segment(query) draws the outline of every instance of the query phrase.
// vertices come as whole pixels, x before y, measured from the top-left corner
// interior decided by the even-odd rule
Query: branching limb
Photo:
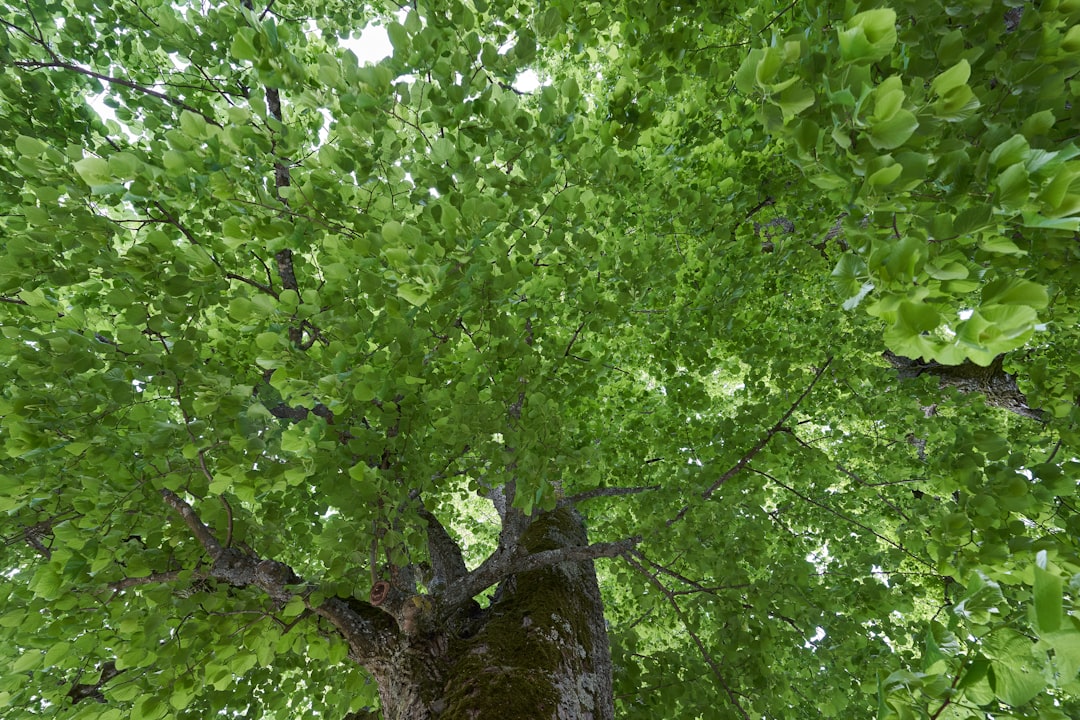
[[[284,603],[296,597],[302,597],[308,610],[329,621],[350,645],[350,657],[363,664],[369,662],[384,653],[396,634],[390,618],[369,604],[356,600],[347,601],[336,597],[327,598],[317,605],[308,601],[316,586],[305,582],[287,565],[230,547],[224,547],[187,502],[166,488],[162,493],[163,498],[180,516],[196,538],[212,558],[212,566],[207,576],[237,587],[256,586],[278,603]]]
[[[785,424],[791,416],[813,389],[831,363],[833,358],[829,356],[821,367],[817,369],[813,378],[797,399],[791,405],[783,415],[766,433],[761,439],[711,485],[701,493],[701,497],[707,500],[725,483],[744,469],[747,465],[768,443],[778,433],[785,429]],[[685,517],[691,506],[686,503],[674,517],[666,523],[669,527]]]
[[[433,572],[433,578],[429,586],[430,593],[437,594],[440,590],[458,582],[467,575],[467,568],[464,562],[460,546],[449,534],[434,514],[421,505],[417,513],[428,524],[428,553]]]
[[[720,685],[728,696],[729,701],[744,720],[750,720],[750,716],[742,706],[736,694],[720,670],[719,665],[708,651],[700,638],[692,628],[673,593],[652,573],[635,560],[628,553],[623,556],[627,563],[644,575],[653,586],[666,598]]]
[[[511,575],[536,570],[566,562],[581,562],[604,558],[617,557],[628,552],[640,541],[640,536],[614,542],[596,543],[591,545],[566,547],[546,550],[531,554],[521,554],[520,548],[508,549],[500,547],[478,567],[447,590],[443,597],[443,605],[449,608],[458,606]]]
[[[755,445],[726,472],[701,494],[703,499],[708,499],[728,480],[740,471],[764,448],[774,435],[784,429],[785,424],[802,402],[809,394],[823,375],[832,361],[831,355],[816,372],[814,377],[801,394],[792,404],[783,415]]]
[[[657,573],[666,575],[683,583],[692,589],[687,591],[671,591],[673,595],[688,594],[700,592],[710,594],[715,594],[722,590],[750,588],[750,584],[744,584],[729,586],[706,586],[685,576],[670,568],[647,558],[641,550],[635,548],[629,551],[629,555],[654,569]]]

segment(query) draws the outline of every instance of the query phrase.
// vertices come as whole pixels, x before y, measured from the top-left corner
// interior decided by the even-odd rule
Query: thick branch
[[[603,558],[617,557],[628,552],[640,541],[640,536],[614,542],[598,543],[586,546],[574,546],[546,550],[531,554],[520,554],[517,547],[509,550],[501,546],[478,567],[447,590],[443,597],[443,605],[447,608],[457,607],[489,587],[514,574],[532,571],[566,562],[583,562]]]
[[[417,513],[428,524],[428,548],[429,560],[432,566],[433,578],[428,590],[433,594],[438,594],[441,590],[458,582],[467,575],[467,568],[464,562],[460,546],[449,534],[436,516],[421,505]]]
[[[977,392],[983,394],[988,405],[1000,408],[1028,418],[1039,420],[1043,419],[1043,410],[1028,407],[1026,396],[1018,388],[1015,377],[1003,371],[1004,355],[999,355],[985,368],[968,361],[954,366],[941,364],[935,361],[922,361],[896,355],[888,350],[883,356],[897,371],[900,379],[911,379],[926,374],[939,378],[939,387],[954,387],[965,393]]]
[[[223,548],[212,532],[201,520],[190,505],[169,489],[163,489],[161,493],[166,502],[178,512],[193,534],[215,562],[223,554]]]
[[[287,565],[270,559],[262,559],[251,553],[246,553],[234,547],[223,547],[189,504],[170,490],[164,489],[162,494],[168,504],[176,510],[213,559],[209,577],[237,587],[256,586],[280,604],[297,597],[301,597],[309,610],[328,620],[349,644],[351,657],[361,663],[368,663],[384,655],[388,645],[394,636],[392,622],[387,616],[370,605],[357,600],[347,601],[333,596],[315,605],[308,600],[316,586],[305,582]]]

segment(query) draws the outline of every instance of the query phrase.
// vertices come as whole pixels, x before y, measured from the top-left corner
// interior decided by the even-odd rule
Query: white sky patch
[[[119,122],[115,112],[111,107],[105,105],[104,101],[108,93],[107,90],[87,99],[87,103],[99,116],[104,121],[112,120]]]
[[[339,41],[340,46],[351,50],[356,56],[360,64],[371,63],[376,63],[393,54],[393,49],[386,28],[380,25],[371,24],[364,28],[358,36],[352,35],[348,38]]]
[[[828,547],[827,541],[818,551],[810,553],[805,558],[807,562],[815,565],[817,572],[822,573],[826,571],[831,558]]]
[[[877,565],[873,565],[871,571],[874,578],[881,582],[884,586],[888,587],[890,586],[888,573],[886,573],[882,567]]]
[[[543,84],[538,74],[533,69],[528,69],[518,75],[513,84],[514,88],[521,92],[531,92]]]
[[[815,635],[808,639],[804,644],[804,648],[809,649],[815,649],[817,643],[826,637],[826,633],[822,627],[817,626]]]

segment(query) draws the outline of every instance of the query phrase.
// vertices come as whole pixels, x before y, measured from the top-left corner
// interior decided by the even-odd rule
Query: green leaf
[[[1047,290],[1042,285],[1020,278],[1002,278],[989,283],[984,287],[982,295],[982,305],[1023,305],[1038,309],[1046,307],[1049,301]]]
[[[96,186],[112,182],[113,177],[110,170],[108,161],[101,158],[93,157],[88,157],[75,162],[74,165],[76,171],[87,185]]]
[[[1061,621],[1063,614],[1063,585],[1061,577],[1055,573],[1050,572],[1042,567],[1037,566],[1033,567],[1034,577],[1033,591],[1036,620],[1040,634],[1056,632],[1061,626]]]
[[[996,197],[1000,206],[1007,210],[1018,210],[1026,204],[1030,193],[1030,184],[1027,170],[1024,163],[1020,162],[1009,167],[997,176],[997,192]]]
[[[990,158],[990,162],[1000,169],[1014,164],[1023,162],[1027,157],[1029,150],[1028,142],[1025,136],[1020,134],[1016,134],[996,147],[991,153]]]
[[[26,156],[35,157],[44,153],[47,148],[46,144],[37,139],[23,135],[18,135],[15,139],[15,148],[21,154]]]
[[[869,185],[877,187],[887,186],[894,182],[901,174],[903,170],[903,166],[895,163],[877,170],[868,177],[867,181]]]
[[[793,86],[784,90],[777,96],[773,100],[781,109],[785,118],[791,118],[801,113],[814,105],[815,101],[815,94],[810,88],[799,86]]]
[[[897,40],[895,11],[889,8],[878,8],[857,14],[848,21],[844,30],[838,30],[841,57],[845,62],[862,63],[870,63],[878,61],[889,55]]]
[[[431,292],[424,287],[416,284],[407,283],[397,287],[397,295],[411,304],[416,307],[423,306],[431,296]]]
[[[386,25],[387,34],[396,54],[404,54],[409,50],[410,44],[408,33],[404,26],[399,23],[392,21]]]
[[[910,111],[901,109],[892,114],[890,118],[873,124],[870,133],[870,142],[877,149],[891,150],[901,146],[911,137],[920,124]]]
[[[766,51],[760,48],[756,48],[749,51],[736,74],[734,79],[736,87],[742,94],[751,94],[757,89],[756,82],[757,70],[763,59]]]
[[[962,59],[948,69],[936,76],[931,83],[931,91],[940,96],[945,96],[965,86],[971,75],[971,65],[966,59]]]
[[[230,48],[230,54],[238,60],[254,61],[258,58],[258,54],[255,48],[255,31],[251,28],[239,28],[233,36]]]
[[[284,342],[280,333],[272,332],[264,332],[258,334],[255,339],[256,346],[263,350],[271,350],[277,347]]]
[[[999,254],[1023,256],[1027,254],[1027,252],[1018,247],[1013,241],[1003,236],[997,235],[983,235],[978,244],[983,251]]]

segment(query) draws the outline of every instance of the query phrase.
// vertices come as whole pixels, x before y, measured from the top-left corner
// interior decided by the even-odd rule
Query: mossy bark
[[[373,671],[379,684],[385,720],[476,720],[516,718],[550,718],[560,720],[610,720],[613,716],[610,655],[601,600],[592,561],[563,564],[513,575],[501,583],[487,609],[464,609],[460,623],[403,641],[397,652]],[[536,518],[520,541],[524,551],[531,552],[588,544],[582,520],[571,509],[561,508]]]

